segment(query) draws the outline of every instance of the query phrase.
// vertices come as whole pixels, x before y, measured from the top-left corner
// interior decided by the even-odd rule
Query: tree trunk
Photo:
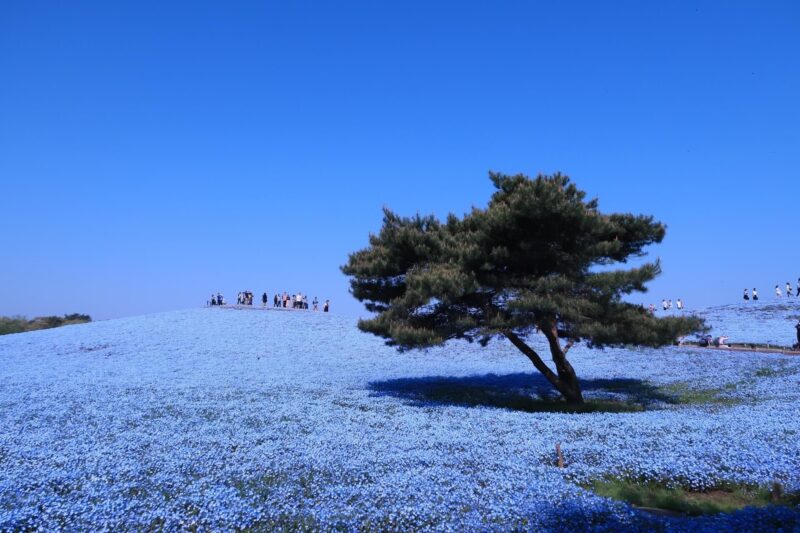
[[[556,366],[558,376],[563,388],[559,389],[562,393],[568,403],[575,404],[583,404],[584,402],[580,385],[574,369],[567,359],[564,351],[561,346],[558,336],[557,326],[554,324],[547,328],[541,328],[549,343],[552,358]]]
[[[538,354],[512,331],[508,330],[503,333],[520,351],[528,357],[535,366],[564,398],[569,404],[583,404],[584,402],[579,382],[574,370],[568,361],[558,341],[557,334],[551,329],[543,330],[550,344],[551,355],[556,365],[557,374],[552,371],[544,362]]]

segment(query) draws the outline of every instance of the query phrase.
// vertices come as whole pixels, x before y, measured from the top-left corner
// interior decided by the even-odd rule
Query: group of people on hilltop
[[[800,279],[799,277],[794,291],[790,282],[787,281],[785,285],[785,295],[788,299],[796,294],[800,298]],[[760,299],[756,288],[752,288],[752,297],[747,288],[744,288],[743,299],[746,301],[752,300],[756,301]],[[785,296],[779,284],[775,286],[775,296],[778,298]]]
[[[273,307],[278,308],[288,308],[302,310],[309,310],[309,305],[308,296],[298,293],[291,295],[284,291],[282,294],[275,293],[273,300]],[[311,310],[315,311],[319,311],[319,300],[315,296],[311,303]],[[330,300],[325,300],[323,307],[323,312],[329,312],[330,308]],[[267,306],[268,298],[266,291],[262,296],[262,303],[265,308]]]
[[[667,311],[673,308],[673,303],[671,299],[662,299],[661,307],[663,311]],[[679,310],[683,310],[685,306],[682,300],[679,297],[675,303],[675,307]],[[649,310],[651,314],[655,314],[656,310],[656,305],[651,303],[649,306]]]
[[[273,299],[273,307],[300,310],[309,310],[310,306],[312,311],[319,311],[319,300],[315,296],[309,305],[308,296],[301,293],[290,295],[285,292],[279,294],[276,292]],[[243,291],[238,293],[237,298],[237,305],[242,305],[253,306],[254,296],[251,291]],[[210,301],[206,304],[213,306],[222,305],[226,304],[224,297],[221,293],[213,294],[212,292]],[[262,307],[267,307],[269,300],[267,292],[264,292],[261,297]],[[321,310],[324,312],[330,312],[330,300],[325,300]]]

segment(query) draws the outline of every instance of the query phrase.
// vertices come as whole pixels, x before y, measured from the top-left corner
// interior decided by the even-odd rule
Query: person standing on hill
[[[681,299],[679,298],[676,303],[676,306],[678,310],[682,310],[683,308],[683,303]]]
[[[780,298],[782,296],[782,292],[779,286],[780,285],[776,285],[775,290],[775,294],[777,298]]]
[[[797,338],[797,342],[796,346],[800,349],[800,320],[797,321],[799,322],[795,325]]]
[[[666,299],[662,299],[662,308],[665,312],[667,310],[668,306],[667,301]]]
[[[755,302],[756,301],[759,299],[758,294],[756,288],[753,288],[752,295],[753,295],[752,298]]]
[[[748,293],[748,289],[746,288],[745,287],[744,292],[743,299],[747,301],[751,300],[750,299],[750,297]]]
[[[268,299],[268,294],[267,296],[266,290],[262,295],[262,307],[266,307]]]
[[[787,280],[786,285],[786,292],[787,298],[792,296],[792,287],[791,285]]]
[[[326,300],[323,307],[323,312],[327,313],[328,311],[329,313],[329,300]]]

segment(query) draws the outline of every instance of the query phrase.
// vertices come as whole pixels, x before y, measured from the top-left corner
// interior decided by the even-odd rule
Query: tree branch
[[[511,330],[507,330],[502,333],[512,342],[512,344],[516,347],[531,360],[536,369],[546,377],[552,384],[557,386],[559,380],[557,375],[548,367],[537,353],[531,348]]]
[[[558,330],[556,324],[543,324],[542,331],[548,341],[553,361],[555,363],[559,378],[562,378],[569,375],[570,373],[574,374],[574,371],[565,356],[566,350],[562,349],[558,336]]]

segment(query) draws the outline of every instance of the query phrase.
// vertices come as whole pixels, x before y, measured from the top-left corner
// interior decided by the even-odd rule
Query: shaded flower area
[[[559,408],[547,387],[513,346],[497,343],[486,349],[464,343],[402,355],[356,329],[355,320],[334,315],[231,311],[213,308],[173,312],[4,336],[0,348],[0,530],[164,529],[473,530],[759,530],[800,528],[800,509],[789,507],[750,508],[727,514],[687,517],[655,516],[580,488],[599,478],[614,477],[662,482],[704,491],[728,483],[768,485],[778,481],[789,491],[800,490],[800,357],[680,348],[590,351],[577,345],[570,354],[593,410],[576,414]],[[748,310],[736,306],[708,311],[729,336],[749,331]],[[778,340],[796,309],[758,317]],[[555,467],[554,443],[560,442],[566,468]],[[545,339],[532,338],[532,344],[543,348]]]

